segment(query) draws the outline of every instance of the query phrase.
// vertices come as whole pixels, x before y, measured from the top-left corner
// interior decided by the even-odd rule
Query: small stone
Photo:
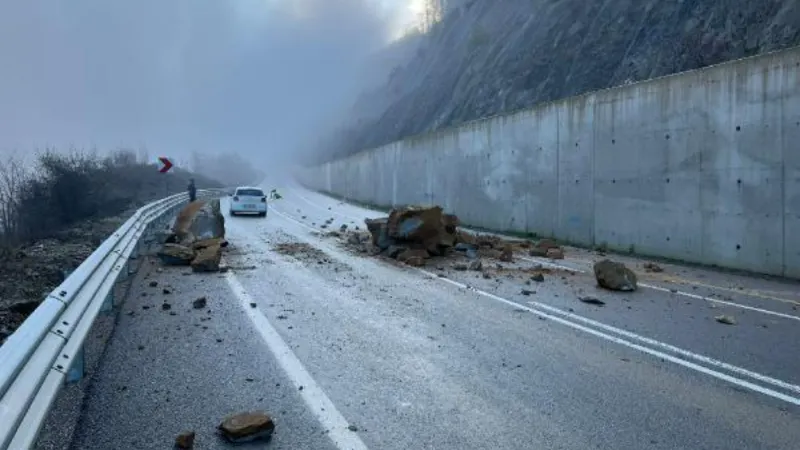
[[[207,304],[207,300],[205,296],[201,297],[200,297],[193,301],[193,308],[196,309],[200,309],[205,308]]]
[[[414,256],[410,257],[405,260],[405,264],[415,267],[421,267],[425,265],[425,260],[423,257],[419,256]]]
[[[173,316],[177,315],[177,313],[173,311],[169,311],[171,312],[169,313],[172,317]]]
[[[141,350],[140,351],[145,349],[145,346],[141,345],[140,344],[137,348],[139,349],[137,350]]]
[[[257,306],[257,304],[253,302],[251,302],[250,305],[251,308],[256,308]]]
[[[483,267],[482,261],[478,259],[479,260],[474,260],[469,263],[468,269],[472,271],[480,271],[484,268]]]
[[[522,295],[529,296],[535,293],[535,291],[524,289],[522,289],[521,292]]]
[[[529,250],[529,256],[536,257],[545,257],[547,254],[547,249],[542,248],[538,247],[534,247]]]
[[[550,259],[564,259],[564,254],[563,249],[559,248],[549,248],[546,252],[546,257]]]
[[[158,281],[157,281],[153,280],[155,281],[150,281],[149,286],[152,287],[157,287],[158,285]]]
[[[492,277],[492,275],[488,272],[484,271],[483,273],[482,271],[482,275],[484,279],[491,279]]]
[[[358,430],[357,426],[353,425],[349,425],[348,428],[349,431],[353,432],[357,432]]]
[[[163,309],[161,310],[170,310],[171,308],[171,304],[167,303],[163,303],[161,308]]]
[[[544,281],[544,277],[542,273],[537,273],[531,276],[531,280],[537,282],[542,282]]]
[[[465,264],[464,264],[458,263],[460,264],[455,264],[453,267],[454,270],[459,271],[464,271],[468,270],[468,266]]]
[[[720,315],[715,317],[715,320],[720,323],[728,325],[736,325],[736,321],[734,317],[726,315]]]
[[[273,420],[269,415],[263,412],[245,412],[226,417],[218,427],[224,437],[230,442],[237,443],[248,442],[259,439],[264,439],[271,436],[275,427]]]
[[[162,292],[166,295],[171,294],[171,290],[168,288],[163,288]]]
[[[193,448],[194,441],[195,437],[195,432],[191,431],[185,431],[178,435],[175,440],[175,445],[178,449],[189,450]]]
[[[663,268],[657,264],[650,262],[646,262],[643,264],[643,268],[648,272],[655,272],[653,273],[663,272]]]
[[[595,297],[589,296],[582,296],[584,297],[579,297],[579,300],[584,303],[590,304],[598,306],[602,306],[606,303],[600,300]]]
[[[513,248],[510,244],[506,244],[503,248],[499,257],[499,260],[505,262],[513,262]]]

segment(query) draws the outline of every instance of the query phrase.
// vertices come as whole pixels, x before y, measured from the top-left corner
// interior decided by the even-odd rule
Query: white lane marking
[[[328,436],[340,450],[367,450],[367,447],[357,434],[348,429],[349,423],[336,408],[330,399],[312,377],[269,321],[258,309],[249,307],[253,300],[232,272],[228,272],[225,277],[231,289],[240,302],[243,309],[287,375],[292,381],[297,389],[301,389],[300,394],[309,408],[328,432]]]
[[[416,269],[432,278],[437,279],[461,288],[470,290],[491,299],[510,306],[523,309],[567,326],[642,352],[674,363],[710,376],[765,395],[800,406],[800,398],[785,394],[774,390],[712,369],[648,347],[593,329],[565,319],[503,298],[447,278],[440,277],[433,273],[420,269]],[[777,380],[783,385],[791,386],[794,391],[800,387]],[[746,370],[732,366],[726,365],[747,373],[753,373]],[[706,360],[714,361],[713,359],[697,355]],[[759,375],[760,377],[773,380],[768,377]],[[645,338],[647,342],[652,340]]]
[[[674,291],[670,289],[654,285],[638,282],[639,286],[658,291],[682,296],[698,300],[703,300],[709,302],[743,309],[792,320],[800,321],[800,316],[793,315],[751,306],[700,295],[678,290]],[[521,256],[520,259],[540,264],[544,266],[548,266],[578,273],[589,273],[589,271],[562,265],[539,259]]]
[[[678,290],[674,292],[670,289],[658,286],[640,282],[638,286],[662,292],[670,293],[690,298],[752,311],[764,314],[791,320],[800,321],[800,316],[793,315],[729,301],[722,300]],[[536,259],[529,258],[523,256],[520,259],[578,273],[589,273],[585,270]],[[325,209],[324,207],[313,202],[298,192],[293,193],[311,205],[321,209]],[[334,213],[354,220],[354,216],[337,212]]]
[[[560,317],[552,314],[557,314],[611,332],[693,359],[699,362],[751,378],[790,391],[800,393],[800,386],[796,385],[733,365],[659,341],[649,338],[547,305],[536,302],[528,302],[541,309],[536,309],[498,296],[448,278],[442,277],[423,269],[412,268],[431,278],[475,292],[490,299],[509,305],[522,308],[575,329],[581,330],[605,339],[669,361],[682,366],[759,393],[800,406],[800,398],[791,396],[757,384],[717,371],[711,368],[623,339]],[[282,213],[275,211],[282,217],[312,231],[317,230]]]

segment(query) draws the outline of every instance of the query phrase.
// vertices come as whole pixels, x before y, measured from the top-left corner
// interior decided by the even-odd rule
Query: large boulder
[[[372,237],[372,244],[382,250],[386,250],[395,243],[393,238],[389,237],[387,225],[388,221],[388,218],[380,218],[378,219],[365,219],[366,226]]]
[[[635,291],[638,287],[636,274],[622,263],[604,259],[594,264],[594,272],[598,285],[606,289],[618,291]]]
[[[186,205],[179,213],[176,219],[172,230],[175,237],[173,240],[177,243],[185,245],[190,245],[199,240],[218,238],[224,238],[225,234],[225,230],[224,217],[220,210],[220,203],[218,199],[209,201],[197,200]]]
[[[188,265],[196,258],[196,253],[194,249],[180,244],[166,243],[157,254],[164,264],[169,265]]]
[[[443,229],[442,214],[442,208],[438,206],[431,207],[406,207],[398,209],[394,209],[390,212],[387,223],[387,228],[388,234],[391,238],[409,241],[424,242],[439,236]]]
[[[214,272],[219,271],[222,253],[222,249],[220,245],[212,245],[205,247],[198,251],[195,258],[191,262],[191,267],[194,272]]]

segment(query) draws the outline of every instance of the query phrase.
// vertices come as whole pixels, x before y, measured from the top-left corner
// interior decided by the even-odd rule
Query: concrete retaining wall
[[[300,172],[300,181],[310,187],[363,202],[381,205],[412,203],[438,203],[471,225],[502,231],[532,232],[585,245],[606,244],[609,248],[800,279],[800,48],[798,48],[544,104],[529,110],[470,123],[460,127],[410,138]]]

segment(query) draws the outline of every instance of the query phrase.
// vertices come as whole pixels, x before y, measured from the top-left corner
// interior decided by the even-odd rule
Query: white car
[[[232,196],[230,201],[229,214],[233,216],[240,213],[249,214],[256,214],[262,217],[267,216],[267,197],[262,189],[257,187],[237,187]]]

